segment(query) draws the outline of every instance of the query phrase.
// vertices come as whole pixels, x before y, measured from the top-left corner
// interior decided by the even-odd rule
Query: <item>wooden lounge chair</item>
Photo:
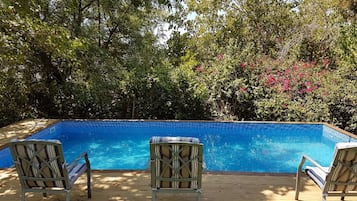
[[[201,190],[203,163],[203,146],[197,138],[183,137],[152,137],[150,141],[151,176],[152,200],[156,201],[156,194],[160,192],[177,193],[197,193],[197,199],[201,200]]]
[[[335,149],[334,153],[334,157],[330,167],[323,167],[311,158],[307,156],[303,156],[300,163],[298,167],[297,173],[296,188],[295,200],[298,200],[302,170],[303,165],[306,161],[310,161],[314,166],[306,166],[305,171],[306,175],[310,178],[321,188],[322,192],[322,199],[325,200],[327,196],[339,196],[343,201],[345,196],[357,196],[357,143],[337,143]]]
[[[66,192],[66,201],[70,201],[70,194],[72,186],[77,179],[84,173],[87,172],[87,188],[88,198],[91,198],[91,171],[87,153],[82,154],[70,164],[66,164],[65,162],[61,143],[56,140],[14,140],[9,143],[9,145],[12,156],[19,178],[21,185],[21,200],[25,201],[25,196],[26,192],[42,192],[45,197],[47,193],[59,193]]]

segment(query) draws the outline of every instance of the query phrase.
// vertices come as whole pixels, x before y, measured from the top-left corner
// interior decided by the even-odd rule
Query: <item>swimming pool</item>
[[[348,142],[357,140],[341,133],[323,124],[303,124],[244,122],[207,122],[185,121],[86,121],[69,121],[65,120],[57,123],[29,137],[37,139],[59,139],[63,144],[66,160],[71,161],[80,153],[86,150],[89,154],[92,169],[115,170],[144,170],[148,168],[149,150],[149,140],[151,136],[197,136],[204,145],[204,157],[207,171],[230,171],[276,173],[294,173],[303,154],[309,155],[323,165],[329,165],[333,152],[335,142]],[[12,165],[8,149],[0,150],[0,167],[5,168]]]

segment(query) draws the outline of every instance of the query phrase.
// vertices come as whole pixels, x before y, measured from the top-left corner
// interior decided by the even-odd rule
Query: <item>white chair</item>
[[[196,193],[199,201],[201,198],[201,189],[203,165],[203,146],[197,138],[183,137],[152,137],[150,141],[151,176],[152,200],[156,201],[157,193],[165,192],[168,193]]]
[[[315,182],[319,186],[322,191],[322,200],[325,201],[327,196],[339,196],[343,201],[345,196],[357,196],[357,143],[356,142],[352,143],[337,143],[335,147],[334,155],[332,163],[329,167],[323,167],[314,160],[307,156],[303,156],[297,170],[296,189],[295,200],[298,200],[300,189],[300,185],[302,173],[303,173],[302,168],[306,161],[310,161],[314,166],[306,166],[304,170],[305,174]]]
[[[62,144],[57,140],[14,140],[9,143],[10,149],[13,159],[19,178],[21,185],[21,200],[25,201],[25,196],[26,192],[41,192],[45,197],[47,193],[66,193],[66,201],[70,201],[70,193],[74,183],[83,173],[87,173],[87,190],[88,198],[91,198],[91,171],[87,153],[82,154],[70,164],[66,164],[64,158]]]

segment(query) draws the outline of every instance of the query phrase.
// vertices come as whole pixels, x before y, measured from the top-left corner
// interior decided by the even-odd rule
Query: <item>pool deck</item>
[[[233,201],[237,200],[242,201],[293,201],[295,192],[295,175],[274,174],[276,175],[258,174],[230,173],[205,173],[203,176],[202,197],[202,201]],[[143,171],[92,171],[92,201],[151,201],[150,173]],[[39,119],[23,121],[5,127],[0,129],[0,148],[4,146],[13,138],[23,138],[45,127],[58,121],[58,120]],[[0,169],[0,201],[20,200],[20,186],[15,168],[9,168],[7,169]],[[321,200],[321,192],[317,185],[307,178],[303,178],[302,185],[303,187],[300,196],[300,201],[317,201]],[[82,176],[75,184],[71,195],[71,201],[82,201],[89,200],[86,196],[86,176]],[[41,193],[26,193],[26,201],[39,201],[43,200],[64,201],[65,199],[64,193],[58,194],[49,194],[47,198],[43,198]],[[194,195],[190,194],[186,195],[182,194],[158,194],[158,201],[182,201],[180,200],[192,201],[196,200]],[[336,201],[340,198],[328,198],[327,201]],[[346,201],[356,200],[356,198],[346,197]]]
[[[202,201],[233,201],[237,200],[242,201],[294,201],[295,175],[248,175],[236,173],[232,174],[227,174],[207,173],[203,175],[202,197]],[[151,201],[150,176],[149,172],[140,172],[130,171],[126,172],[120,171],[93,171],[92,178],[92,201]],[[20,200],[20,187],[15,170],[11,168],[6,170],[0,170],[0,201]],[[317,186],[310,180],[303,178],[303,189],[300,194],[300,201],[317,201],[321,200],[321,192]],[[82,176],[75,184],[72,191],[71,196],[71,201],[84,201],[89,200],[86,196],[86,176]],[[191,194],[158,194],[158,201],[195,201],[196,197]],[[59,201],[65,201],[64,193],[58,194],[49,194],[47,198],[43,198],[41,193],[26,193],[26,201],[40,201],[44,200]],[[346,197],[346,201],[356,200],[356,198],[350,197]],[[328,198],[327,201],[335,201],[340,200],[337,198]]]
[[[60,120],[52,119],[33,119],[31,120],[25,120],[0,128],[0,148],[4,147],[11,139],[20,138],[18,139],[24,138],[50,125],[55,123]]]

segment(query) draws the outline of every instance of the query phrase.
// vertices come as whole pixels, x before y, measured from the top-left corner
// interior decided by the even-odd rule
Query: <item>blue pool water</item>
[[[328,166],[332,158],[335,142],[347,142],[356,140],[333,129],[323,124],[294,124],[260,123],[224,122],[197,122],[145,121],[62,121],[45,129],[30,137],[38,139],[59,139],[63,144],[66,160],[71,161],[84,151],[89,153],[92,169],[144,170],[148,168],[149,152],[149,140],[151,136],[191,136],[198,137],[204,146],[204,158],[207,171],[230,171],[276,173],[291,173],[295,172],[302,155],[307,154],[323,165]],[[5,168],[13,165],[7,149],[0,151],[0,167]]]

